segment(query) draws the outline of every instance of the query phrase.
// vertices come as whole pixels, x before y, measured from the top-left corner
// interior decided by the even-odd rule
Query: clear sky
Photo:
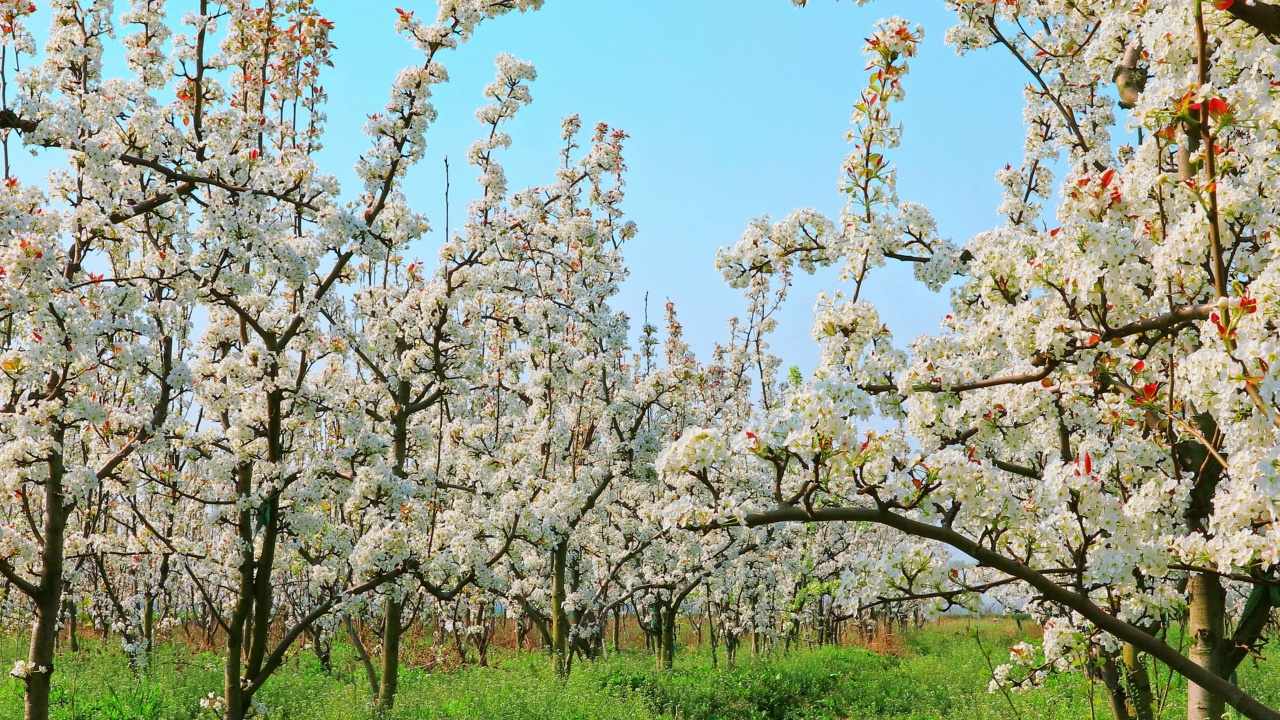
[[[801,10],[786,0],[548,0],[542,10],[482,23],[470,43],[442,56],[452,81],[436,91],[437,122],[429,132],[427,157],[409,176],[407,194],[431,219],[436,232],[420,248],[421,257],[432,261],[444,227],[443,157],[452,163],[451,214],[457,223],[478,188],[464,154],[481,129],[474,117],[498,53],[507,52],[537,65],[532,104],[507,128],[516,143],[502,157],[513,189],[547,183],[556,168],[560,119],[577,112],[587,128],[602,120],[627,131],[628,194],[623,208],[641,230],[627,250],[631,275],[615,305],[639,321],[647,291],[652,317],[659,319],[666,299],[675,300],[689,340],[702,356],[725,335],[726,319],[743,311],[743,297],[723,283],[712,264],[716,247],[734,243],[752,218],[768,213],[778,219],[797,207],[814,206],[834,216],[843,202],[836,186],[852,104],[866,79],[861,47],[875,20],[894,13],[925,26],[926,40],[906,82],[907,98],[897,109],[905,128],[903,146],[889,157],[899,166],[899,195],[931,207],[943,235],[959,242],[996,224],[999,192],[993,173],[1005,164],[1021,162],[1021,90],[1026,78],[1008,56],[992,49],[960,58],[941,41],[952,20],[940,0],[883,0],[867,4],[814,0]],[[323,167],[339,177],[349,198],[358,186],[351,168],[368,143],[360,130],[369,114],[381,111],[399,68],[421,64],[421,55],[393,30],[397,6],[433,18],[437,7],[428,0],[317,0],[319,10],[336,23],[334,64],[322,81],[331,97]],[[876,273],[867,290],[901,343],[936,328],[947,301],[912,281],[909,268],[890,266]],[[799,280],[772,344],[788,363],[811,369],[817,352],[809,336],[812,302],[819,289],[836,287],[834,273]],[[49,14],[43,10],[31,24],[39,43]],[[178,19],[193,2],[170,0],[171,17]]]
[[[641,231],[627,250],[631,275],[616,305],[638,320],[648,291],[652,316],[659,318],[666,298],[675,301],[694,348],[702,354],[725,335],[726,319],[743,311],[742,297],[723,283],[713,266],[715,248],[735,242],[752,218],[767,213],[778,219],[797,207],[813,206],[835,215],[843,203],[836,187],[851,107],[866,78],[861,47],[875,20],[894,13],[925,26],[926,40],[906,82],[907,98],[898,111],[905,128],[903,147],[891,156],[900,168],[900,196],[927,204],[936,215],[943,235],[960,241],[995,224],[999,193],[994,171],[1021,158],[1021,71],[1004,55],[992,50],[959,58],[941,39],[953,20],[939,0],[855,3],[813,0],[802,10],[783,0],[550,0],[536,13],[507,16],[480,26],[471,42],[443,58],[452,80],[436,94],[440,118],[430,132],[428,156],[410,177],[409,194],[443,230],[443,156],[452,159],[452,218],[461,218],[477,187],[464,153],[479,131],[473,111],[484,102],[480,91],[494,76],[493,57],[503,51],[534,63],[540,76],[532,86],[534,101],[509,127],[516,144],[502,157],[513,188],[546,183],[555,167],[560,118],[579,112],[585,128],[601,120],[627,130],[628,194],[623,207]],[[384,105],[389,84],[400,67],[418,60],[415,50],[393,33],[396,6],[434,14],[434,3],[411,0],[334,0],[320,7],[337,25],[335,66],[325,83],[332,97],[328,166],[346,170],[363,145],[359,130],[365,116]],[[936,328],[947,301],[911,281],[910,268],[883,268],[868,290],[901,343]],[[817,360],[809,335],[812,301],[819,289],[835,287],[834,272],[802,282],[791,298],[773,347],[807,372]]]

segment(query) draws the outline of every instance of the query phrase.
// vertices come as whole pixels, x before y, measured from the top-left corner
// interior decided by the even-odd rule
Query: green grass
[[[494,668],[471,667],[453,672],[428,672],[412,667],[404,668],[394,718],[438,720],[803,720],[869,718],[902,720],[1071,719],[1110,717],[1103,692],[1079,675],[1053,677],[1043,688],[1010,696],[986,693],[989,677],[988,662],[971,633],[979,631],[992,663],[1003,662],[1008,646],[1023,638],[1009,621],[972,621],[952,619],[910,634],[898,655],[881,655],[859,648],[823,648],[742,658],[735,669],[712,668],[707,653],[681,652],[674,671],[654,671],[652,657],[635,651],[591,663],[578,662],[570,679],[556,680],[543,655],[498,654]],[[63,655],[55,676],[54,717],[60,720],[185,720],[203,717],[198,701],[221,685],[220,661],[214,654],[195,654],[175,645],[159,648],[145,672],[132,672],[112,643],[90,643],[80,653]],[[336,646],[332,674],[323,673],[311,653],[301,653],[274,676],[260,694],[272,720],[366,720],[371,718],[363,669],[346,646]],[[1241,682],[1265,702],[1280,705],[1280,661],[1241,670]],[[0,719],[21,717],[21,683],[0,679]],[[1165,718],[1184,718],[1185,685],[1175,678],[1169,685]],[[0,639],[0,659],[6,666],[23,654],[23,641],[13,637]],[[1162,693],[1166,674],[1155,679]]]

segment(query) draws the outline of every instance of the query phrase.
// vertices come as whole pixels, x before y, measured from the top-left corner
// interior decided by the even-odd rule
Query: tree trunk
[[[646,644],[646,651],[657,652],[657,639],[660,633],[660,621],[658,618],[658,609],[656,603],[650,602],[648,605],[650,620],[646,622],[637,612],[637,619],[641,628],[644,632]]]
[[[613,636],[613,649],[615,653],[620,652],[620,626],[621,622],[622,608],[620,607],[614,611]]]
[[[146,655],[150,656],[155,646],[156,614],[159,597],[157,590],[148,590],[145,594],[145,608],[144,612],[143,633]],[[156,588],[165,588],[170,570],[169,554],[165,552],[162,556]]]
[[[677,607],[674,603],[667,606],[663,614],[661,644],[661,660],[660,669],[669,670],[673,668],[674,662],[676,629]]]
[[[142,632],[144,649],[145,653],[149,655],[153,647],[154,641],[155,605],[155,595],[151,592],[145,593],[145,601]]]
[[[652,629],[653,642],[652,647],[655,660],[655,668],[659,670],[665,669],[665,648],[667,615],[664,604],[657,602],[652,605],[653,614]]]
[[[1120,677],[1120,673],[1113,656],[1105,653],[1102,658],[1098,672],[1103,682],[1107,695],[1109,704],[1114,720],[1133,720],[1130,714],[1128,696]]]
[[[398,686],[398,677],[400,654],[400,642],[403,631],[402,619],[403,611],[403,601],[388,595],[385,606],[384,621],[382,632],[383,650],[381,680],[378,696],[378,707],[384,713],[389,712],[393,705]]]
[[[717,647],[718,643],[718,630],[711,604],[709,602],[706,609],[707,613],[708,637],[711,653],[711,660],[713,669],[718,669]]]
[[[238,528],[241,545],[241,557],[237,571],[238,577],[237,602],[228,625],[224,674],[224,700],[226,704],[224,720],[243,720],[247,700],[244,696],[242,677],[242,665],[244,658],[246,629],[249,624],[254,602],[254,571],[255,565],[253,524],[255,519],[253,510],[246,507],[238,512]],[[252,488],[252,466],[243,462],[237,470],[237,496],[248,498]]]
[[[322,673],[326,675],[332,675],[332,648],[331,641],[325,637],[323,633],[313,627],[306,632],[312,642],[313,650]]]
[[[383,713],[388,713],[392,708],[397,690],[400,655],[400,642],[403,631],[403,600],[394,596],[394,587],[386,599],[382,632],[383,650],[381,679],[377,699],[378,708]],[[409,380],[401,379],[397,386],[397,411],[394,417],[393,440],[394,474],[402,479],[406,477],[405,468],[408,453],[407,440],[408,411],[410,388]]]
[[[35,666],[26,677],[26,720],[48,720],[50,708],[51,677],[53,671],[54,643],[58,618],[59,606],[44,599],[37,603],[36,618],[29,653],[28,661]],[[45,573],[50,572],[46,566]]]
[[[41,555],[42,567],[38,590],[33,597],[36,617],[29,649],[28,661],[34,666],[25,679],[25,720],[49,720],[51,680],[54,669],[55,644],[64,588],[63,575],[66,523],[70,507],[65,504],[62,482],[65,472],[61,452],[53,452],[48,461],[49,474],[45,487],[44,530],[44,544]],[[56,447],[61,447],[65,436],[64,430],[58,426],[52,435]]]
[[[1122,654],[1129,693],[1131,715],[1137,720],[1154,720],[1155,704],[1149,676],[1140,654],[1132,644],[1126,643],[1123,647]]]
[[[1214,575],[1203,573],[1191,574],[1188,585],[1190,600],[1187,631],[1191,644],[1189,658],[1196,664],[1221,677],[1223,668],[1224,622],[1224,609],[1225,595],[1220,579]],[[1222,697],[1215,695],[1192,683],[1188,683],[1188,720],[1221,720],[1225,712],[1225,703]]]
[[[73,602],[67,602],[67,621],[69,645],[71,652],[76,653],[80,651],[80,646],[78,636],[78,610],[76,606]]]
[[[558,675],[566,675],[568,668],[567,660],[569,628],[564,606],[566,595],[567,540],[563,540],[552,550],[552,587],[551,610],[553,668]]]

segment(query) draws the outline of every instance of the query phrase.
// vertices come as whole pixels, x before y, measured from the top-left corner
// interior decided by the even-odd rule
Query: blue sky
[[[624,209],[641,231],[628,250],[631,275],[616,305],[638,319],[648,291],[652,316],[660,318],[665,300],[674,300],[696,351],[703,353],[725,335],[726,319],[744,309],[741,296],[722,282],[713,266],[715,248],[735,242],[752,218],[767,213],[779,218],[797,207],[813,206],[835,215],[843,202],[836,188],[851,106],[866,79],[861,45],[876,19],[893,13],[924,25],[927,39],[913,67],[899,115],[905,126],[903,147],[891,156],[900,168],[899,187],[902,198],[926,203],[937,216],[942,234],[959,241],[995,225],[999,191],[993,173],[1005,164],[1021,161],[1021,71],[996,50],[959,57],[941,41],[952,18],[937,0],[856,3],[813,0],[802,10],[783,0],[551,0],[537,13],[507,16],[480,26],[472,41],[443,58],[452,78],[435,96],[440,118],[429,134],[428,156],[409,178],[409,196],[443,229],[443,157],[452,159],[452,218],[461,218],[476,186],[464,152],[480,129],[474,118],[498,52],[509,52],[538,66],[532,104],[509,127],[516,143],[503,157],[513,188],[545,183],[555,167],[560,118],[579,112],[586,128],[600,120],[627,130],[628,194]],[[341,1],[322,8],[337,23],[335,67],[325,82],[333,101],[326,153],[342,177],[362,146],[359,130],[365,115],[382,107],[390,81],[401,66],[418,61],[415,51],[393,33],[396,6],[433,14],[434,4],[400,0]],[[932,294],[911,280],[910,269],[889,266],[874,276],[869,291],[901,343],[934,329],[946,306],[946,296]],[[834,272],[802,280],[790,299],[773,347],[807,372],[817,360],[809,333],[812,303],[818,289],[835,287]]]
[[[481,129],[474,117],[499,52],[508,52],[538,66],[532,104],[508,128],[516,144],[501,157],[513,188],[546,183],[556,168],[560,119],[578,112],[586,128],[602,120],[627,131],[628,195],[623,208],[641,231],[627,249],[631,275],[615,304],[638,323],[647,291],[651,317],[660,319],[665,300],[675,301],[692,345],[702,356],[725,335],[727,317],[742,313],[744,300],[722,282],[712,263],[716,248],[736,241],[752,218],[768,213],[778,219],[797,207],[814,206],[834,216],[843,202],[836,186],[850,110],[866,78],[861,46],[876,19],[894,13],[925,26],[927,38],[906,82],[907,98],[897,109],[905,128],[903,146],[889,157],[899,166],[899,195],[932,208],[943,234],[959,242],[995,224],[999,192],[993,173],[1007,163],[1020,163],[1023,130],[1021,120],[1023,75],[1010,58],[995,50],[959,57],[941,41],[951,18],[939,0],[884,0],[867,4],[814,0],[801,10],[786,0],[548,0],[541,11],[500,18],[481,25],[470,42],[442,57],[452,79],[435,94],[439,119],[429,132],[427,157],[408,177],[408,197],[431,218],[435,231],[417,251],[432,261],[444,227],[444,157],[452,166],[451,214],[457,224],[478,187],[464,154]],[[331,98],[322,165],[341,179],[348,197],[359,187],[351,167],[368,143],[360,130],[369,114],[381,111],[399,68],[421,64],[421,55],[393,30],[397,6],[433,18],[436,4],[425,0],[318,0],[319,10],[335,22],[335,65],[322,80]],[[946,309],[946,296],[931,293],[912,280],[909,268],[890,266],[873,275],[867,291],[902,344],[934,328]],[[819,289],[836,287],[834,273],[799,279],[772,343],[786,362],[810,371],[817,352],[809,336],[812,302]],[[171,17],[180,18],[190,2],[171,2]],[[47,11],[31,23],[40,43]]]

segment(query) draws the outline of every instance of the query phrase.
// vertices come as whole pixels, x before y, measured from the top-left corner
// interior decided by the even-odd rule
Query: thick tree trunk
[[[280,501],[278,495],[273,495],[253,511],[247,510],[240,513],[240,536],[245,548],[239,568],[240,579],[239,596],[228,641],[227,669],[224,675],[226,710],[225,720],[243,720],[249,709],[252,697],[244,688],[258,680],[266,657],[274,595],[272,576],[280,523]],[[283,391],[276,389],[267,394],[267,459],[274,467],[283,462],[282,425]],[[254,475],[252,466],[244,465],[238,480],[237,494],[243,497],[252,497]],[[262,533],[260,554],[255,558],[254,538],[259,529]],[[267,374],[274,382],[279,371],[273,370]],[[243,660],[240,655],[247,650]]]
[[[1196,664],[1221,677],[1223,668],[1224,624],[1225,595],[1220,579],[1213,574],[1197,573],[1190,576],[1188,587],[1190,600],[1187,630],[1191,644],[1189,658]],[[1226,708],[1224,699],[1207,691],[1193,683],[1188,683],[1188,720],[1221,720]]]
[[[224,720],[243,720],[247,703],[242,685],[242,663],[244,658],[246,630],[249,625],[254,602],[254,569],[255,565],[253,528],[254,512],[246,507],[238,515],[241,556],[237,570],[239,586],[237,590],[237,601],[231,619],[228,624],[224,673]],[[243,463],[237,470],[237,496],[249,498],[252,482],[252,466]]]
[[[382,634],[383,650],[381,680],[377,701],[380,712],[387,713],[392,708],[397,690],[400,653],[400,642],[403,631],[402,617],[403,613],[403,601],[388,595],[385,606]]]
[[[33,597],[36,617],[29,649],[28,662],[34,666],[26,678],[25,720],[48,720],[50,711],[51,678],[54,671],[55,644],[64,588],[63,579],[66,525],[69,508],[63,495],[62,479],[66,473],[61,452],[54,452],[48,462],[49,475],[45,487],[44,530],[44,544],[41,555],[42,567],[38,590]],[[61,448],[65,433],[60,427],[54,431],[55,446]]]
[[[384,609],[382,636],[383,653],[381,679],[376,700],[377,706],[382,713],[388,713],[393,706],[398,686],[398,676],[400,660],[400,642],[403,631],[403,600],[394,598],[393,594],[388,594]],[[397,386],[397,410],[393,418],[393,440],[394,474],[401,479],[406,478],[405,467],[408,453],[407,442],[408,409],[411,387],[408,380],[401,380]],[[401,344],[396,348],[401,352],[407,350]]]
[[[256,565],[253,588],[254,593],[252,631],[248,636],[250,641],[245,677],[251,680],[256,679],[262,669],[270,639],[269,633],[274,602],[274,591],[272,579],[273,569],[279,526],[279,498],[266,501],[268,518],[263,531],[262,550]]]
[[[243,720],[246,701],[243,691],[241,680],[241,666],[243,647],[243,623],[239,625],[233,625],[228,633],[227,650],[224,672],[224,699],[226,706],[224,713],[224,720]]]
[[[26,720],[48,720],[50,709],[51,678],[53,670],[54,647],[59,607],[43,600],[37,603],[36,617],[28,659],[35,667],[30,671],[26,679]]]
[[[673,668],[674,663],[676,628],[676,606],[671,604],[661,611],[662,623],[662,630],[660,646],[660,669],[669,670]]]

